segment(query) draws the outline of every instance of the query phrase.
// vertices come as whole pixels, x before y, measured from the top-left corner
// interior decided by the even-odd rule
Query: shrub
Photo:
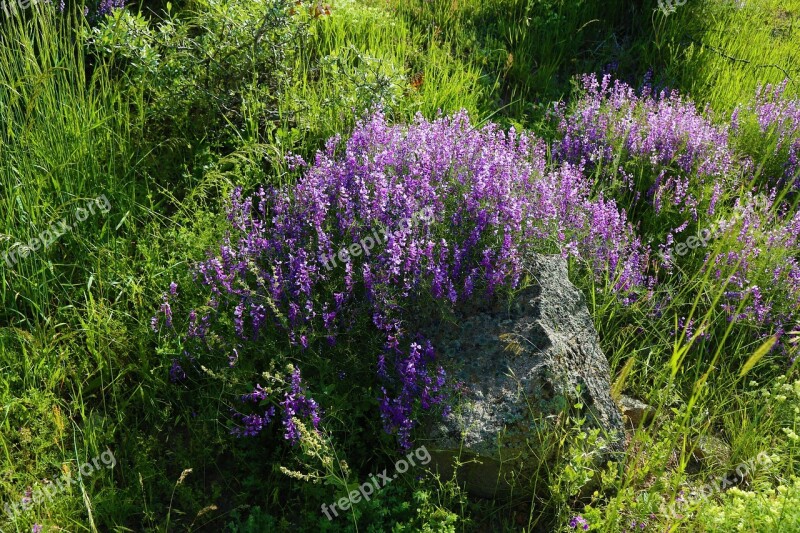
[[[590,197],[591,187],[578,166],[567,165],[547,171],[544,144],[525,134],[501,131],[492,123],[478,130],[463,113],[428,121],[420,117],[408,127],[389,125],[380,111],[360,124],[342,149],[338,138],[333,138],[311,166],[295,155],[290,164],[307,169],[295,186],[260,190],[251,199],[236,189],[228,216],[231,230],[216,255],[196,266],[198,279],[211,292],[206,307],[191,312],[186,339],[218,353],[236,353],[239,361],[240,344],[282,332],[284,353],[299,350],[296,363],[302,367],[324,349],[331,360],[340,340],[363,334],[382,343],[376,360],[363,360],[369,349],[360,347],[356,366],[371,368],[381,391],[380,409],[386,431],[397,434],[401,446],[409,447],[418,412],[446,405],[444,369],[436,367],[434,346],[413,329],[419,310],[451,306],[476,295],[490,295],[519,286],[523,279],[523,258],[530,250],[559,250],[565,255],[587,257],[597,276],[613,280],[613,289],[629,297],[646,282],[642,272],[646,256],[614,202]],[[271,364],[280,358],[270,353]]]
[[[559,105],[553,114],[559,132],[553,146],[557,160],[582,165],[598,177],[598,187],[622,201],[643,235],[664,240],[655,269],[671,276],[679,268],[710,275],[714,292],[725,291],[719,305],[728,322],[736,321],[755,326],[756,336],[783,334],[800,313],[800,267],[796,253],[799,246],[800,224],[794,181],[797,174],[798,102],[784,97],[784,86],[759,90],[754,104],[734,112],[729,121],[717,124],[709,107],[700,113],[694,103],[675,92],[654,94],[647,82],[640,92],[623,82],[587,75],[580,80],[583,93],[572,106]],[[673,242],[695,239],[692,234],[707,235],[713,238],[701,239],[703,254],[681,260],[671,252]],[[692,320],[681,316],[679,325],[690,338],[693,333]],[[728,324],[723,320],[719,325],[723,330]],[[657,302],[658,309],[669,302]]]
[[[295,14],[294,2],[286,0],[231,2],[223,0],[200,1],[196,10],[186,15],[175,16],[168,7],[165,20],[153,25],[141,14],[133,14],[125,10],[117,11],[92,30],[89,47],[93,53],[114,59],[131,87],[145,89],[142,106],[157,137],[166,136],[198,141],[208,139],[214,144],[233,145],[246,130],[255,138],[270,124],[278,120],[277,105],[291,78],[295,55],[299,53],[305,26]]]
[[[699,113],[692,102],[685,100],[676,92],[654,94],[647,84],[639,94],[627,84],[605,75],[599,80],[594,74],[581,77],[581,84],[584,94],[567,112],[563,106],[556,109],[560,140],[555,144],[559,158],[576,163],[583,161],[592,167],[602,169],[602,177],[630,200],[634,209],[643,199],[652,202],[654,212],[677,210],[684,216],[696,217],[704,210],[713,215],[724,185],[730,187],[736,161],[729,143],[729,128],[714,125],[710,118]]]

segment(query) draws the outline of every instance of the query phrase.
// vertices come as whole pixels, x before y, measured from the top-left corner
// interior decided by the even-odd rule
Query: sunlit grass
[[[0,504],[21,496],[28,485],[85,461],[111,445],[120,465],[26,514],[11,526],[0,513],[0,529],[27,531],[38,522],[72,531],[163,531],[167,527],[245,528],[248,520],[286,531],[301,515],[312,522],[320,513],[307,502],[328,498],[325,487],[289,485],[273,467],[288,459],[287,451],[239,448],[216,415],[227,408],[222,397],[186,394],[166,381],[171,353],[159,348],[147,325],[170,281],[179,279],[181,291],[192,282],[187,267],[217,243],[223,227],[220,209],[231,187],[284,183],[285,157],[290,151],[312,156],[332,134],[347,136],[358,118],[380,101],[391,119],[398,122],[466,109],[476,124],[488,120],[538,128],[549,102],[571,95],[571,75],[608,68],[637,84],[651,67],[656,85],[676,88],[721,114],[750,102],[757,86],[790,78],[789,93],[795,95],[800,77],[800,1],[690,2],[665,17],[652,2],[540,2],[513,0],[333,2],[330,15],[301,14],[310,32],[291,68],[292,80],[271,111],[278,118],[266,126],[255,109],[237,129],[230,125],[233,151],[219,155],[201,141],[170,159],[152,159],[165,147],[186,139],[146,138],[147,87],[125,86],[120,72],[86,53],[85,41],[75,29],[87,23],[77,15],[59,15],[51,5],[37,6],[24,19],[2,20],[0,42],[0,254],[24,244],[98,195],[106,194],[112,210],[77,223],[51,245],[0,269],[0,472]],[[574,495],[564,473],[569,465],[586,467],[585,456],[558,440],[577,431],[568,419],[551,440],[576,454],[550,466],[542,480],[563,491],[554,501],[474,502],[450,480],[394,488],[387,492],[392,511],[457,522],[463,532],[481,524],[512,531],[565,530],[564,518],[590,504],[587,514],[602,531],[612,532],[657,510],[659,497],[672,498],[685,487],[696,487],[766,450],[781,459],[746,484],[774,507],[773,488],[799,473],[800,447],[790,432],[799,432],[792,410],[800,401],[790,394],[797,372],[769,351],[756,328],[733,327],[717,309],[727,281],[713,279],[699,252],[659,286],[671,303],[657,314],[645,303],[622,306],[608,291],[611,281],[591,278],[574,262],[570,277],[584,291],[620,392],[642,399],[655,408],[655,423],[632,433],[628,455],[604,471],[597,493]],[[774,137],[754,135],[737,147],[753,157],[757,168],[771,165]],[[700,462],[693,453],[697,441],[710,435],[725,441],[729,454]],[[657,521],[661,531],[712,531],[708,516],[703,523]],[[737,249],[736,239],[728,235],[711,243],[707,251]],[[196,469],[185,483],[176,484],[185,468]],[[725,512],[720,498],[706,514]],[[693,336],[678,320],[695,320]],[[740,512],[741,503],[724,501]]]

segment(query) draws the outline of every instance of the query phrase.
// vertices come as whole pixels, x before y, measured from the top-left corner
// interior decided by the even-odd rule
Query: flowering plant
[[[408,127],[392,126],[380,111],[358,125],[343,147],[338,137],[331,139],[312,165],[293,155],[289,165],[303,172],[296,184],[280,188],[260,188],[252,198],[236,188],[228,215],[230,229],[217,253],[196,266],[197,278],[211,293],[206,306],[191,311],[185,339],[238,357],[241,345],[283,331],[286,349],[298,351],[298,360],[322,350],[332,358],[340,342],[365,331],[382,341],[371,362],[359,352],[357,365],[372,367],[384,426],[406,448],[411,446],[411,430],[417,423],[418,413],[438,408],[447,415],[446,372],[436,364],[436,352],[431,342],[412,329],[416,310],[452,305],[474,296],[486,296],[517,287],[522,282],[524,255],[531,250],[554,250],[586,261],[600,279],[610,279],[610,288],[631,299],[645,281],[646,254],[614,202],[591,196],[591,187],[580,166],[569,164],[548,170],[543,142],[512,130],[505,132],[491,124],[478,129],[464,113],[429,121],[420,117]],[[244,419],[244,435],[254,434],[276,413],[269,411]],[[214,334],[214,328],[229,319],[234,339]],[[303,403],[298,412],[315,417],[317,406]],[[377,228],[392,228],[383,239],[373,240]],[[161,310],[170,322],[172,318],[167,296]]]
[[[743,321],[760,327],[760,337],[776,334],[780,337],[800,314],[800,267],[796,251],[800,246],[800,216],[796,201],[797,159],[800,136],[800,101],[787,97],[785,84],[758,89],[754,104],[735,110],[728,121],[719,121],[708,106],[700,113],[694,103],[673,91],[654,92],[647,82],[639,92],[622,81],[588,75],[581,77],[582,96],[571,106],[559,104],[553,113],[559,131],[553,147],[557,160],[583,166],[598,177],[597,187],[620,200],[638,224],[639,234],[663,241],[655,267],[671,276],[685,246],[678,245],[676,254],[670,253],[674,243],[688,240],[690,250],[701,241],[693,236],[714,227],[714,246],[700,246],[704,254],[695,254],[696,265],[679,265],[691,272],[708,273],[724,295],[719,305],[728,321]],[[691,337],[693,320],[680,317],[679,325]],[[757,147],[742,153],[742,146]],[[656,302],[657,310],[667,302]]]

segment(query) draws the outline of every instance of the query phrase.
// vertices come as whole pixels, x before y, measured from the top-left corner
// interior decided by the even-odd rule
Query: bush
[[[154,26],[141,14],[133,14],[125,10],[117,11],[92,31],[89,43],[91,52],[115,59],[130,87],[144,89],[143,113],[147,113],[152,130],[148,135],[157,138],[180,138],[192,141],[207,140],[213,145],[231,147],[245,134],[256,140],[270,125],[278,120],[277,104],[290,82],[295,58],[301,47],[305,26],[295,9],[295,2],[288,0],[230,2],[223,0],[200,0],[189,14],[174,15],[168,3],[166,18]]]
[[[446,404],[444,370],[435,366],[435,352],[430,342],[415,331],[417,320],[474,296],[516,288],[523,282],[523,257],[531,250],[562,250],[565,255],[588,256],[597,276],[610,278],[614,289],[627,295],[643,284],[640,244],[612,202],[590,198],[590,186],[579,169],[569,165],[547,171],[543,144],[524,134],[502,131],[492,124],[477,130],[463,113],[429,122],[420,117],[409,127],[391,126],[380,112],[359,125],[341,152],[338,138],[333,138],[295,186],[260,190],[250,199],[237,189],[228,216],[230,230],[217,255],[198,265],[196,274],[210,296],[203,306],[190,313],[183,362],[175,362],[174,376],[184,379],[183,365],[198,371],[212,353],[218,366],[239,366],[248,359],[251,371],[280,368],[288,361],[304,369],[311,366],[312,391],[336,386],[332,376],[347,371],[346,388],[372,399],[380,391],[380,410],[385,431],[397,434],[400,446],[409,447],[418,414]],[[246,420],[246,434],[256,434],[275,411],[264,411]],[[173,316],[169,294],[161,308],[169,328]],[[259,387],[248,399],[265,399],[269,394]],[[308,164],[295,155],[291,164],[303,168]]]

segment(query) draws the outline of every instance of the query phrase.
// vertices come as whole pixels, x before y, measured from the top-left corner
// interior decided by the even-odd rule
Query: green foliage
[[[795,1],[761,0],[741,2],[731,0],[690,2],[669,16],[655,15],[652,53],[665,65],[664,83],[694,97],[698,101],[708,102],[715,111],[730,112],[736,107],[750,100],[759,85],[778,84],[788,78],[790,94],[798,95],[798,76],[800,72],[800,52],[797,45],[798,35],[797,18],[800,14],[800,3]]]
[[[631,434],[627,455],[608,465],[595,462],[601,439],[567,415],[540,440],[560,454],[540,471],[553,498],[542,502],[540,487],[524,486],[510,503],[469,499],[457,483],[419,471],[406,474],[333,522],[320,513],[320,506],[392,463],[394,455],[364,414],[374,408],[377,391],[341,386],[315,392],[331,423],[325,439],[308,436],[297,450],[232,439],[220,413],[233,403],[244,378],[205,374],[193,391],[168,383],[169,362],[183,347],[153,335],[148,324],[171,280],[191,302],[189,263],[203,258],[223,232],[220,204],[235,184],[250,188],[293,180],[283,158],[290,150],[310,158],[332,134],[347,135],[358,117],[379,105],[396,121],[466,108],[472,118],[533,127],[545,139],[552,133],[541,119],[552,100],[570,96],[572,75],[608,69],[637,85],[651,68],[656,86],[679,89],[724,117],[740,106],[741,127],[734,139],[737,151],[752,158],[760,179],[777,174],[786,153],[775,151],[778,132],[763,133],[746,109],[757,86],[789,79],[788,94],[798,94],[798,1],[691,1],[665,16],[653,1],[432,0],[314,3],[202,0],[165,4],[162,11],[137,13],[135,4],[91,29],[80,16],[62,15],[47,3],[19,18],[0,18],[0,253],[27,242],[89,200],[105,193],[112,210],[79,223],[55,242],[12,265],[0,262],[0,503],[20,499],[29,486],[71,470],[110,446],[119,464],[31,509],[13,523],[0,513],[0,529],[26,531],[38,522],[48,530],[89,531],[225,530],[230,531],[379,531],[568,530],[568,519],[580,512],[594,531],[620,532],[634,520],[652,531],[793,531],[800,518],[799,376],[769,353],[741,379],[739,369],[761,344],[747,327],[732,328],[714,308],[725,286],[700,273],[704,254],[690,257],[661,289],[671,302],[658,312],[640,303],[625,307],[575,267],[571,278],[585,290],[605,350],[616,370],[633,361],[619,387],[656,407],[655,422]],[[693,491],[766,450],[775,463],[675,519],[663,511],[681,490]],[[334,359],[315,353],[307,365],[332,384],[341,369],[374,350],[357,325]],[[729,457],[698,460],[694,443],[714,434],[730,446]],[[687,339],[676,323],[680,315],[713,333],[715,340]],[[742,245],[728,235],[714,242],[714,251]],[[765,262],[750,283],[770,284]],[[661,228],[665,224],[644,213],[641,227]],[[796,251],[786,250],[769,262],[796,258]],[[259,349],[274,349],[268,338]]]
[[[694,531],[704,532],[719,531],[746,531],[755,532],[794,531],[800,521],[800,478],[793,476],[784,483],[779,484],[774,490],[770,489],[758,492],[746,491],[734,488],[727,492],[719,503],[702,507],[698,512],[698,516],[694,525]]]
[[[480,68],[492,92],[491,109],[510,121],[533,120],[539,117],[549,102],[567,96],[571,77],[586,72],[598,71],[614,63],[624,62],[627,56],[620,43],[646,39],[649,24],[633,23],[649,16],[648,2],[533,0],[469,0],[454,2],[447,0],[415,0],[394,3],[400,14],[418,28],[423,37],[432,46],[440,45],[449,48],[455,56]],[[623,65],[624,75],[644,73],[640,65],[632,70]]]
[[[134,88],[145,88],[142,111],[154,129],[148,135],[182,138],[194,143],[205,139],[214,146],[225,146],[236,141],[238,135],[248,134],[258,140],[268,124],[279,120],[276,108],[290,81],[291,67],[304,39],[305,25],[293,19],[290,10],[293,3],[287,0],[264,2],[234,2],[211,0],[198,2],[179,16],[168,11],[164,20],[154,25],[142,16],[122,10],[93,30],[88,41],[90,48],[103,57],[111,57],[124,73],[123,79]]]

